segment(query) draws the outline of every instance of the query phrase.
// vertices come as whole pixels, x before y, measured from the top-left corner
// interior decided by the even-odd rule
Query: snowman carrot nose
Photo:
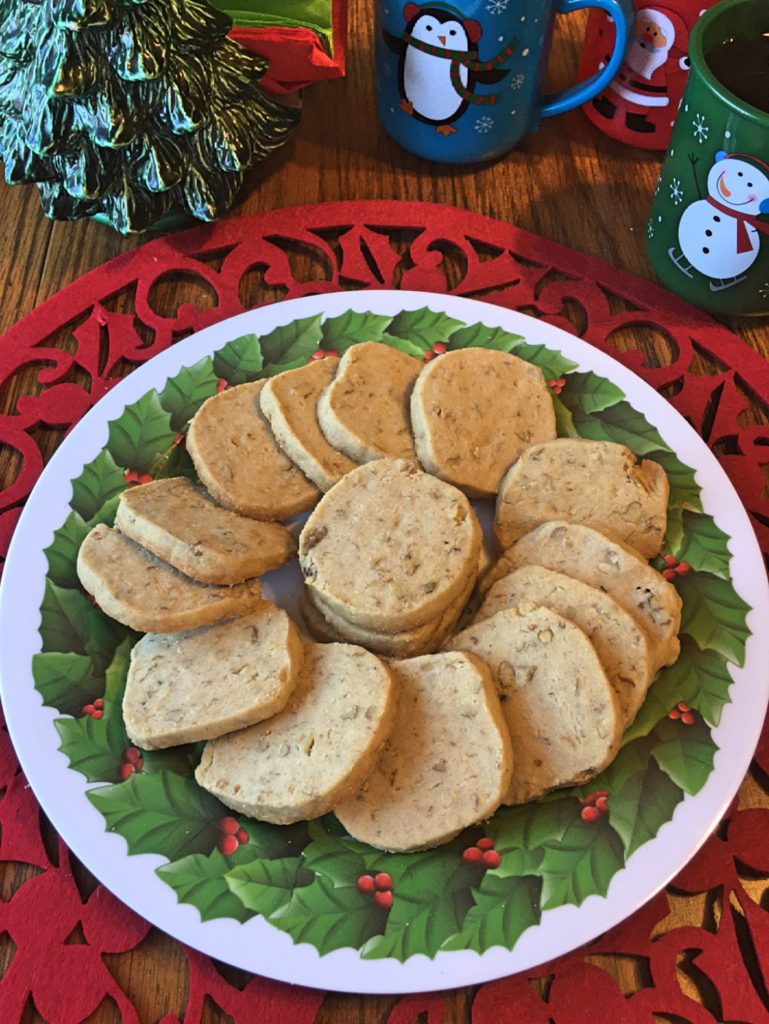
[[[718,180],[718,188],[721,193],[725,198],[729,198],[732,194],[726,185],[724,181],[725,175],[722,174]]]
[[[445,46],[446,41],[446,37],[447,36],[443,35],[442,36],[438,36],[438,38],[441,44]]]

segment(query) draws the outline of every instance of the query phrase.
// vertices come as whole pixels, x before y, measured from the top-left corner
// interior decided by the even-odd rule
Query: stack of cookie
[[[304,611],[314,631],[326,639],[347,639],[390,658],[437,649],[455,624],[475,583],[482,537],[479,522],[465,494],[421,471],[414,462],[381,458],[353,470],[323,498],[302,529],[299,546],[299,560],[305,578]]]

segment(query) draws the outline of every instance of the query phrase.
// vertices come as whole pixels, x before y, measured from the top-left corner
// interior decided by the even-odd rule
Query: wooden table
[[[538,134],[527,137],[518,149],[490,166],[468,168],[435,166],[403,152],[380,128],[374,111],[371,5],[367,0],[351,0],[349,71],[344,80],[313,87],[307,92],[301,126],[287,146],[265,165],[255,168],[231,217],[304,203],[349,199],[393,198],[448,203],[500,219],[608,261],[638,276],[653,277],[644,250],[645,218],[660,166],[661,155],[627,148],[602,135],[577,111],[545,122]],[[142,239],[124,238],[92,222],[52,223],[41,214],[35,187],[6,187],[0,184],[0,249],[4,254],[0,270],[0,334],[48,297],[89,270],[141,243]],[[185,965],[174,944],[155,930],[133,953],[118,960],[114,969],[120,985],[135,999],[143,1021],[156,1021],[167,1012],[184,1015]],[[318,1017],[319,1024],[383,1024],[394,999],[329,995]],[[581,13],[559,20],[552,61],[552,86],[561,88],[574,76],[585,20]],[[769,336],[766,320],[732,320],[727,324],[760,352],[769,357]],[[0,869],[0,897],[7,898],[27,876],[20,866],[4,865]],[[470,996],[464,991],[448,995],[451,1022],[470,1021]],[[22,374],[2,397],[2,411],[8,411],[25,382]],[[105,1004],[91,1020],[96,1024],[120,1019],[113,1005]],[[0,972],[13,955],[0,935]],[[9,471],[9,455],[0,451],[0,479]],[[211,1006],[207,1022],[229,1019]],[[224,968],[228,978],[245,979],[244,973]],[[30,1009],[23,1018],[25,1024],[41,1019]]]

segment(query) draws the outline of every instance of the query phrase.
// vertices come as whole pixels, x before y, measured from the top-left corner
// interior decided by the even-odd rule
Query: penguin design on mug
[[[460,12],[445,4],[429,4],[422,6],[408,2],[403,11],[406,27],[404,36],[399,38],[384,30],[384,37],[388,47],[399,56],[398,79],[402,112],[424,123],[435,125],[436,132],[447,137],[456,131],[453,123],[463,115],[470,105],[490,105],[496,102],[496,95],[479,95],[474,90],[478,83],[489,85],[500,82],[509,72],[498,67],[515,51],[516,43],[512,42],[493,60],[483,62],[478,60],[477,44],[482,34],[482,27],[476,20],[464,18]]]

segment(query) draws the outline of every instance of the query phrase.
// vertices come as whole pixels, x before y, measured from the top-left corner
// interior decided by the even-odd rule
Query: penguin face
[[[734,157],[717,161],[708,174],[707,184],[709,193],[720,203],[742,213],[756,215],[761,212],[769,199],[769,178],[765,172],[747,161]]]
[[[417,16],[411,29],[411,36],[415,40],[448,49],[466,51],[470,49],[470,40],[463,23],[447,13],[429,10]]]

